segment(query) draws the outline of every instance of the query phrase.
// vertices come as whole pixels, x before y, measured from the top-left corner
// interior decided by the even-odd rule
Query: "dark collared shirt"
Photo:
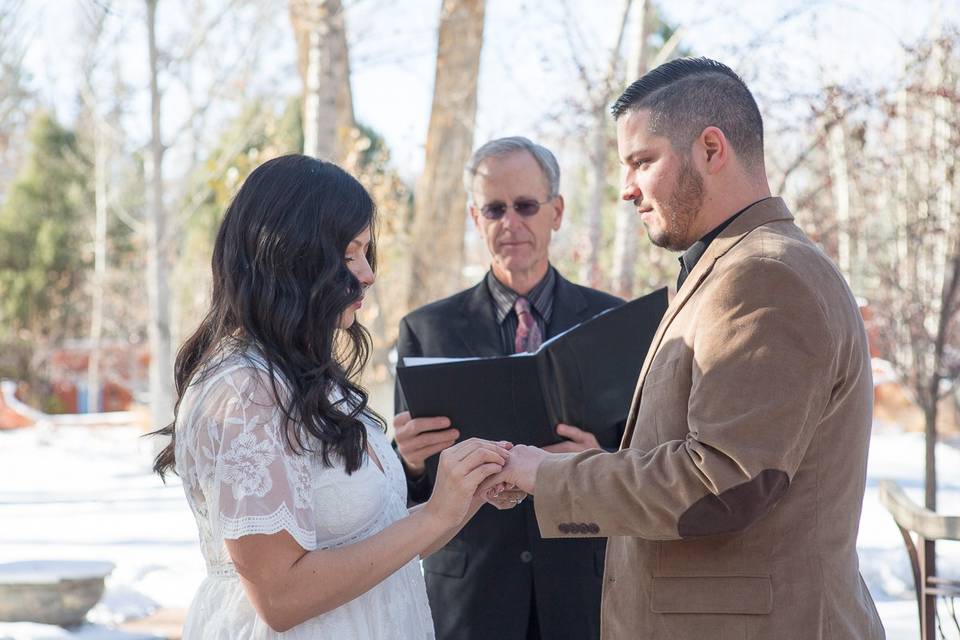
[[[685,251],[678,259],[680,263],[680,272],[678,276],[677,287],[678,292],[681,287],[688,276],[693,270],[697,263],[704,254],[711,243],[715,239],[740,215],[763,199],[761,199],[745,207],[730,217],[701,238]]]
[[[513,354],[518,320],[514,307],[518,294],[495,278],[491,269],[487,274],[486,283],[494,304],[495,315],[500,326],[504,354]],[[544,278],[525,296],[530,302],[532,313],[545,340],[547,336],[546,328],[552,316],[556,281],[556,274],[554,268],[550,266]]]

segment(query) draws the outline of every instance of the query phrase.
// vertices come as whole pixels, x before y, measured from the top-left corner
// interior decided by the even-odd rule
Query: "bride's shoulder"
[[[214,409],[228,409],[233,406],[271,411],[286,399],[289,393],[289,386],[280,372],[270,368],[261,354],[254,347],[228,346],[220,348],[198,367],[183,394],[181,409],[199,410],[207,415]]]

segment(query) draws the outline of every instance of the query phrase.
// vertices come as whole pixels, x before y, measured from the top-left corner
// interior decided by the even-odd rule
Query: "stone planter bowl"
[[[102,597],[105,587],[105,578],[115,569],[111,562],[83,561],[24,561],[9,563],[0,563],[0,621],[25,621],[65,626],[82,624],[87,613]]]

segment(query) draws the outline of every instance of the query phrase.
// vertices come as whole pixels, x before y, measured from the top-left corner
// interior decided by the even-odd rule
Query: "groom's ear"
[[[733,150],[723,131],[715,126],[707,126],[694,143],[693,163],[701,165],[697,167],[704,175],[716,175],[728,164]]]

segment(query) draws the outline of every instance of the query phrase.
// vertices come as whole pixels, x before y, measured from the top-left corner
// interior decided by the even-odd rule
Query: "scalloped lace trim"
[[[309,530],[299,526],[286,504],[281,504],[279,508],[269,515],[255,516],[246,516],[235,519],[221,514],[221,539],[237,539],[246,535],[263,534],[273,534],[283,530],[287,531],[301,547],[308,551],[317,549],[316,534],[314,530]]]

